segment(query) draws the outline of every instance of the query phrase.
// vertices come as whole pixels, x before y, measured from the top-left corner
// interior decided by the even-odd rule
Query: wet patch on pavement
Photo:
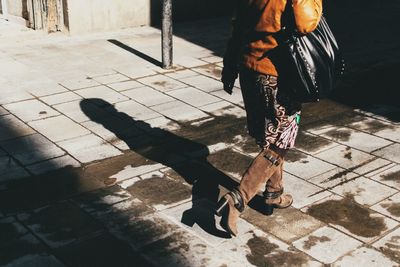
[[[383,181],[394,181],[398,183],[400,183],[400,171],[396,171],[396,172],[389,173],[381,176],[382,179],[383,177]]]
[[[350,147],[348,147],[347,146],[346,151],[344,155],[344,159],[345,158],[349,160],[352,160],[352,151]]]
[[[328,147],[332,142],[324,138],[306,133],[302,131],[299,131],[299,133],[296,139],[296,148],[309,152],[315,152],[325,147]]]
[[[400,236],[396,235],[392,235],[390,239],[386,241],[384,245],[379,247],[380,251],[388,257],[394,261],[400,264]]]
[[[278,245],[272,243],[265,237],[259,237],[255,235],[247,242],[247,245],[250,249],[250,253],[246,256],[249,262],[254,265],[258,267],[271,266],[302,266],[308,262],[307,257],[302,253],[298,251],[284,251],[280,249]]]
[[[142,200],[147,204],[152,205],[167,205],[179,202],[191,198],[191,188],[188,186],[169,178],[165,177],[153,177],[151,178],[142,180],[137,182],[132,186],[127,188],[127,190],[133,197],[138,198]]]
[[[343,129],[339,130],[337,129],[333,129],[323,134],[325,135],[333,139],[333,140],[346,142],[347,140],[348,142],[351,136],[351,130]]]
[[[206,64],[208,65],[204,65],[197,68],[203,70],[207,73],[214,77],[219,78],[221,77],[222,69],[216,65],[214,64]]]
[[[371,212],[369,209],[357,204],[350,198],[345,198],[340,200],[329,200],[325,202],[311,206],[308,210],[307,213],[317,219],[329,224],[329,223],[341,226],[343,227],[353,234],[364,237],[374,237],[378,236],[387,229],[383,218],[377,218],[371,217]]]
[[[373,133],[379,132],[379,131],[387,129],[392,129],[392,130],[396,129],[396,127],[392,125],[385,123],[382,122],[378,120],[369,120],[364,123],[367,130]]]
[[[295,150],[289,150],[285,157],[285,161],[292,163],[295,162],[301,162],[305,164],[307,160],[303,160],[306,159],[307,159],[307,155],[299,151]]]
[[[385,208],[391,215],[398,217],[400,217],[400,203],[395,203],[391,204],[381,204],[381,207]]]
[[[325,236],[319,237],[311,235],[307,238],[309,239],[305,241],[304,242],[303,248],[306,250],[310,250],[311,248],[319,243],[322,243],[327,242],[332,240],[329,237]]]
[[[216,168],[229,174],[234,174],[239,177],[243,174],[250,165],[253,160],[253,158],[236,151],[232,149],[226,149],[217,152],[207,157],[208,162]]]
[[[185,122],[187,123],[177,122],[182,127],[178,130],[174,131],[174,135],[178,136],[180,138],[186,138],[200,143],[204,145],[210,145],[218,143],[229,143],[233,142],[236,136],[245,134],[247,133],[246,126],[247,125],[246,118],[238,118],[233,115],[223,115],[216,117],[212,120],[204,122],[200,125],[193,125],[193,122]]]
[[[157,163],[150,160],[136,153],[128,152],[123,155],[93,163],[79,168],[66,167],[58,170],[49,172],[42,175],[27,177],[23,179],[6,184],[6,189],[1,191],[0,196],[0,210],[6,214],[17,211],[36,208],[43,206],[53,201],[63,200],[78,194],[103,188],[116,182],[115,179],[109,179],[114,175],[125,169],[127,165],[135,168],[137,167],[145,173],[147,166],[151,167]],[[168,155],[163,154],[153,157],[159,160],[163,160],[167,163],[169,163]],[[150,156],[154,151],[150,149],[143,152]],[[138,175],[143,173],[137,173],[131,175]]]
[[[279,210],[275,210],[273,214],[269,216],[265,216],[265,215],[259,212],[249,208],[242,213],[241,217],[250,223],[256,226],[265,232],[273,235],[286,242],[292,242],[311,233],[324,225],[324,223],[315,219],[315,218],[296,209],[292,208],[283,209]]]

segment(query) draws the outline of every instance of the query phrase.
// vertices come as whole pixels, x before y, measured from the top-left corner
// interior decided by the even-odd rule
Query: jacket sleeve
[[[231,37],[228,42],[225,53],[223,62],[225,67],[227,67],[236,68],[238,63],[238,59],[240,55],[242,34],[242,30],[240,26],[241,22],[242,16],[240,9],[236,8],[232,20],[232,32]]]
[[[315,30],[321,18],[323,8],[322,4],[322,0],[293,0],[293,9],[296,27],[298,32],[301,34],[306,34],[311,32]]]

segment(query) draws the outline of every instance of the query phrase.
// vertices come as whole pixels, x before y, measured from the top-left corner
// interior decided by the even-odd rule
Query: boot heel
[[[224,210],[227,206],[228,202],[228,198],[227,200],[225,197],[223,198],[218,202],[215,210],[215,214],[220,217],[222,216],[223,209]]]

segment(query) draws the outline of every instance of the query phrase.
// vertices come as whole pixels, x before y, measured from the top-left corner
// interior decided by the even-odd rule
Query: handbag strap
[[[284,32],[286,36],[287,37],[291,36],[296,32],[295,19],[293,8],[292,9],[293,4],[293,0],[287,0],[287,2],[284,10],[281,16],[281,32]]]

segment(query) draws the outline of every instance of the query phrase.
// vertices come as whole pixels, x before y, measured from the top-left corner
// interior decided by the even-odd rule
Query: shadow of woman
[[[91,98],[93,99],[85,99],[80,102],[81,109],[92,121],[102,125],[105,128],[115,134],[118,138],[126,143],[130,150],[152,161],[160,163],[171,168],[188,183],[192,185],[192,208],[184,212],[182,216],[181,222],[191,227],[196,224],[209,234],[223,238],[230,238],[229,234],[217,228],[214,213],[214,209],[220,194],[219,185],[223,185],[226,188],[231,189],[238,184],[233,180],[208,162],[207,157],[209,153],[207,146],[176,135],[163,129],[154,127],[143,121],[134,119],[125,113],[117,111],[114,106],[107,102],[101,99]],[[127,138],[126,135],[121,133],[121,128],[127,128],[133,125],[142,130],[146,133],[146,144],[141,143],[136,140]],[[197,152],[200,151],[203,153],[194,160],[189,159],[179,163],[170,160],[172,154],[174,155],[186,157],[188,152]],[[115,120],[105,116],[103,112],[99,113],[97,109],[93,108],[94,105],[108,112]]]

